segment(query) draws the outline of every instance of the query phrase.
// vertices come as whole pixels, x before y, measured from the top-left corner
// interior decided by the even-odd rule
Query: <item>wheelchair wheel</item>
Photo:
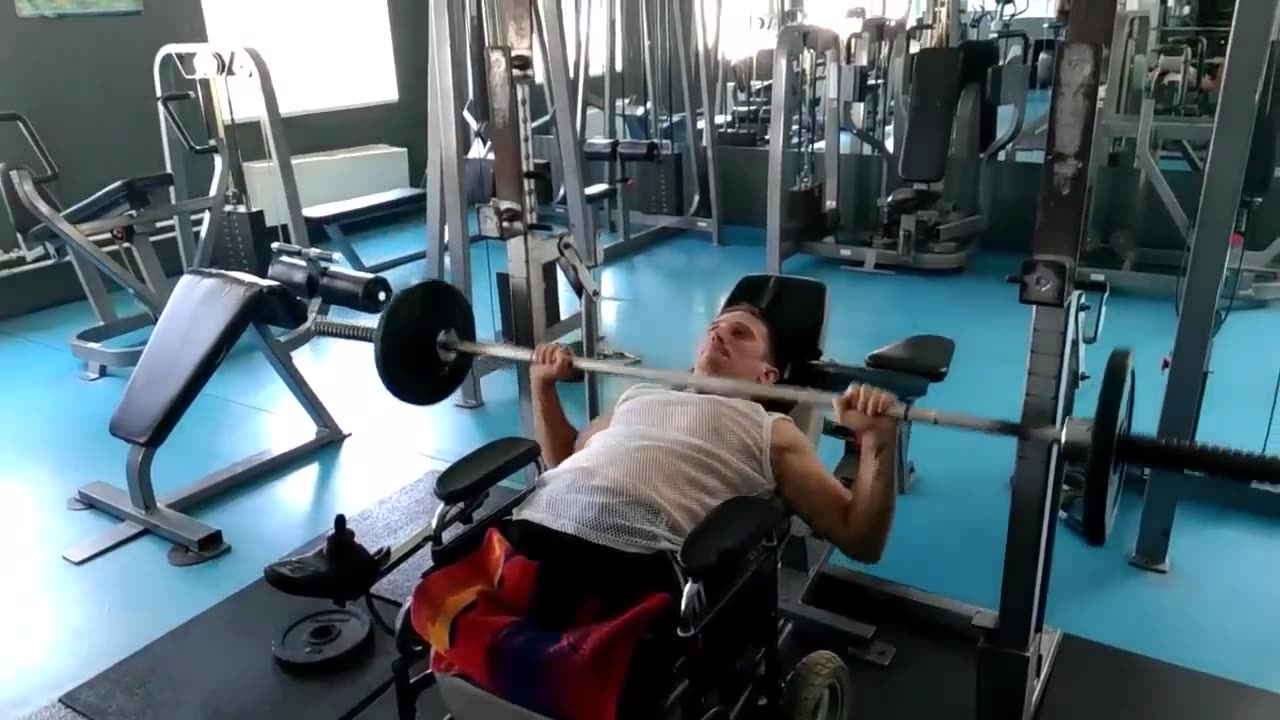
[[[853,717],[852,692],[852,680],[848,668],[840,657],[830,651],[814,651],[802,658],[786,680],[783,691],[783,710],[782,717],[786,720],[847,720]]]

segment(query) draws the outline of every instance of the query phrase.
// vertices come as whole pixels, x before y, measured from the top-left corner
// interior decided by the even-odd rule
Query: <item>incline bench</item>
[[[425,249],[408,253],[375,263],[369,264],[362,260],[343,231],[343,226],[375,219],[418,212],[426,213],[426,192],[419,188],[400,188],[359,197],[326,203],[305,208],[303,214],[309,234],[313,237],[327,237],[356,271],[378,273],[425,257]]]

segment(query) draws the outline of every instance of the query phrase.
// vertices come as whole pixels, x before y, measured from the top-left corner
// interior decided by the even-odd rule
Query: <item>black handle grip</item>
[[[3,110],[0,114],[0,123],[11,122],[17,124],[29,144],[43,165],[44,172],[32,178],[36,184],[51,182],[59,178],[59,172],[57,167],[32,124],[25,116],[17,112]]]
[[[1116,449],[1117,457],[1127,463],[1168,470],[1189,470],[1243,482],[1260,482],[1270,484],[1280,484],[1280,457],[1197,442],[1131,434],[1119,438]]]
[[[175,91],[160,96],[157,100],[163,110],[169,124],[189,151],[197,155],[218,153],[217,145],[213,142],[203,145],[197,145],[180,120],[173,109],[172,104],[179,101],[196,99],[195,93],[188,91]]]

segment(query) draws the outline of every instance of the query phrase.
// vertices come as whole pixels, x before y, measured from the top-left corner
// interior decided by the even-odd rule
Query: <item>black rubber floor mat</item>
[[[253,720],[348,718],[359,714],[391,685],[390,664],[396,654],[389,638],[375,628],[373,647],[346,667],[309,678],[287,674],[275,663],[270,646],[283,629],[306,613],[332,604],[283,595],[260,579],[66,694],[61,702],[92,720]],[[433,494],[435,473],[430,473],[348,519],[361,542],[371,547],[394,544],[417,532],[431,519],[438,503]],[[410,594],[430,561],[429,552],[420,552],[375,588],[376,606],[389,624],[395,620],[399,602]],[[491,492],[490,507],[510,498],[515,491],[500,487]],[[323,542],[322,535],[294,552],[308,550]]]
[[[333,606],[324,602],[286,596],[258,580],[63,696],[62,703],[93,720],[269,720],[338,718],[351,716],[390,684],[394,647],[389,637],[375,630],[372,646],[346,667],[312,677],[289,675],[276,664],[270,646],[282,629],[307,612]],[[394,619],[395,606],[379,601],[375,605],[386,618]]]

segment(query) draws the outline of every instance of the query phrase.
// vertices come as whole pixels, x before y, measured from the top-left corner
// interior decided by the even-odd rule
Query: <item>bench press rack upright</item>
[[[509,269],[498,278],[502,322],[498,331],[505,341],[530,346],[556,340],[581,329],[582,356],[595,357],[599,328],[595,304],[600,292],[592,277],[597,255],[595,234],[588,216],[578,135],[570,111],[553,114],[570,226],[561,232],[539,221],[529,97],[533,79],[533,42],[540,39],[546,52],[547,84],[554,108],[572,108],[563,21],[558,0],[474,0],[469,14],[442,2],[432,4],[430,56],[432,111],[428,113],[428,232],[447,241],[428,244],[428,275],[444,278],[443,247],[448,247],[450,281],[471,299],[468,210],[464,205],[462,187],[463,129],[459,121],[467,105],[464,89],[457,79],[466,76],[463,67],[486,79],[473,92],[485,92],[489,117],[486,126],[494,160],[495,197],[477,209],[482,236],[505,239]],[[480,378],[510,362],[478,360],[462,388],[460,404],[466,408],[482,405]],[[559,272],[563,272],[580,300],[580,311],[562,318],[559,305]],[[527,373],[516,372],[522,420],[530,424],[532,417],[532,391]],[[592,419],[600,414],[599,384],[589,374],[585,383],[587,413]],[[484,38],[483,67],[477,67],[476,53],[467,53],[467,39]]]

